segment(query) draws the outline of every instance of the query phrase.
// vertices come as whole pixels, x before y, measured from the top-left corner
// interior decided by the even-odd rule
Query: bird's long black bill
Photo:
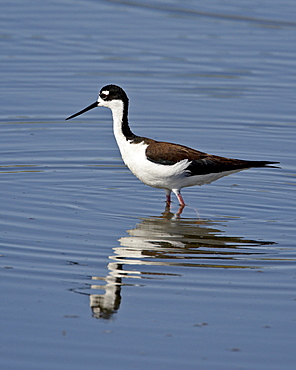
[[[66,120],[68,120],[80,115],[92,109],[97,107],[98,106],[98,102],[97,101],[95,102],[82,110],[72,115],[65,119]]]

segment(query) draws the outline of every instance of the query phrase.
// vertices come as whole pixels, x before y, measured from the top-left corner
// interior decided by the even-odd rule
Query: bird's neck
[[[132,132],[129,126],[128,119],[128,101],[126,102],[119,100],[111,107],[113,119],[113,129],[115,137],[118,143],[122,141],[123,139],[128,140],[132,140],[136,138],[136,135],[132,133]]]

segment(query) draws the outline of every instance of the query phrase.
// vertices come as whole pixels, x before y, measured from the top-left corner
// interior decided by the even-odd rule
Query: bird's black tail
[[[247,161],[247,162],[250,166],[251,167],[264,167],[277,168],[281,168],[280,166],[276,166],[275,164],[279,164],[280,162],[263,161]]]

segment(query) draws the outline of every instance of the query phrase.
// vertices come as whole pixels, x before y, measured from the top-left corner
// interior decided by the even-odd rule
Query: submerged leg
[[[180,205],[180,206],[176,214],[175,215],[176,218],[179,218],[181,216],[182,212],[185,207],[184,205]]]
[[[166,197],[166,201],[167,205],[169,205],[170,207],[171,201],[171,190],[167,189],[165,189]]]

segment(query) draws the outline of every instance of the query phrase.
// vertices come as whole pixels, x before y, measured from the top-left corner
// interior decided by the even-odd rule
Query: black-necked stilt
[[[114,85],[107,85],[101,89],[97,101],[84,109],[66,119],[67,120],[75,117],[89,110],[99,106],[111,108],[113,118],[113,128],[115,137],[117,142],[124,162],[131,171],[136,176],[145,184],[157,188],[165,189],[167,205],[171,204],[171,192],[173,191],[177,197],[181,207],[185,206],[180,190],[184,187],[199,185],[208,184],[224,176],[246,169],[253,167],[262,167],[280,162],[258,161],[252,161],[233,159],[212,155],[192,149],[182,145],[158,141],[151,139],[135,135],[130,129],[128,121],[128,110],[129,100],[124,90],[118,86]]]

